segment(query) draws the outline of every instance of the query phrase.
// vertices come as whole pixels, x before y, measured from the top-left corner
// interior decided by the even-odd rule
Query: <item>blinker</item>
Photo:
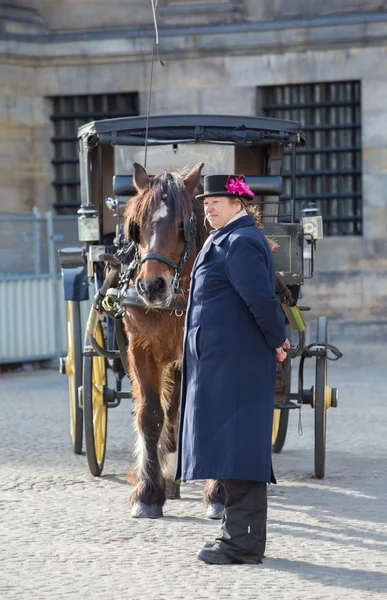
[[[193,213],[190,217],[186,216],[183,221],[184,235],[185,240],[187,243],[190,241],[191,235],[193,235],[195,231],[196,227],[196,218],[194,214]]]

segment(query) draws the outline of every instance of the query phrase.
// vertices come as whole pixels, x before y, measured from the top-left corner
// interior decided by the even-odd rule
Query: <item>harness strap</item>
[[[127,353],[127,345],[126,338],[124,332],[123,324],[122,319],[115,319],[114,324],[114,329],[118,348],[122,365],[126,374],[129,379],[130,375]]]
[[[343,353],[336,347],[331,344],[319,343],[313,343],[304,348],[304,353],[305,357],[310,358],[317,355],[317,351],[321,351],[321,350],[325,351],[325,355],[328,360],[334,361],[338,360],[343,357]],[[335,359],[328,355],[328,351],[331,351]]]
[[[157,260],[162,262],[166,264],[176,270],[178,270],[179,266],[170,259],[167,257],[161,254],[157,253],[148,253],[141,259],[140,264],[141,265],[148,260]]]
[[[144,301],[138,294],[135,285],[131,284],[126,290],[120,301],[122,306],[128,305],[131,306],[139,306],[145,308],[149,308]],[[185,312],[187,309],[187,299],[184,295],[180,294],[178,295],[174,295],[171,302],[168,306],[163,306],[157,307],[157,310],[170,311],[168,312],[176,311],[180,311]],[[155,310],[152,307],[151,310]]]

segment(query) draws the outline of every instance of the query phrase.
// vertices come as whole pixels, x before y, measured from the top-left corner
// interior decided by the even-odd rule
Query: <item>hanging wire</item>
[[[154,24],[154,30],[155,38],[154,38],[156,46],[158,60],[161,66],[165,66],[163,62],[160,58],[159,47],[159,37],[158,30],[157,17],[156,12],[158,4],[158,0],[151,0],[152,9]]]
[[[154,34],[153,43],[152,55],[151,68],[150,81],[148,95],[148,103],[146,123],[145,139],[144,152],[144,168],[146,168],[147,164],[148,137],[149,126],[149,122],[151,106],[152,87],[153,75],[154,65],[155,43],[155,36]]]
[[[152,49],[151,71],[150,78],[148,100],[147,114],[146,123],[145,142],[144,149],[144,166],[146,169],[147,161],[148,141],[149,123],[151,107],[152,89],[153,79],[154,65],[155,53],[157,53],[158,61],[162,67],[166,66],[160,58],[159,47],[159,39],[157,19],[157,10],[158,0],[151,0],[152,11],[154,24],[154,31]]]
[[[302,408],[302,404],[299,409],[298,429],[298,435],[301,436],[303,435],[302,416],[301,413]]]

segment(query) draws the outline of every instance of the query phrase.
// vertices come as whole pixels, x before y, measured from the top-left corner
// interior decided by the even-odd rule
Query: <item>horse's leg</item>
[[[131,372],[132,388],[135,400],[135,422],[137,431],[136,450],[137,459],[136,468],[136,485],[131,495],[130,502],[132,506],[131,516],[138,518],[142,517],[155,518],[163,516],[162,508],[166,500],[165,486],[158,455],[158,445],[164,422],[164,412],[161,405],[160,392],[160,385],[161,377],[160,368],[149,352],[137,347],[131,349]]]
[[[164,448],[165,456],[163,469],[166,486],[166,495],[168,499],[180,499],[180,482],[174,480],[177,462],[177,450],[178,422],[181,374],[179,369],[173,368],[167,376],[169,380],[166,385],[171,389],[166,400],[166,418],[164,438]]]
[[[207,505],[207,509],[206,516],[212,519],[221,519],[223,512],[225,500],[225,490],[223,485],[220,480],[207,480],[204,487],[203,493],[203,497],[204,501]]]

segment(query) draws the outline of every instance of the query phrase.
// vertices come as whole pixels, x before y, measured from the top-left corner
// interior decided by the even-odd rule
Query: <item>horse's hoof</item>
[[[163,517],[163,511],[162,506],[153,504],[149,505],[141,502],[137,502],[133,504],[131,512],[131,517],[136,518],[146,518],[155,519]]]
[[[221,519],[223,514],[224,506],[223,504],[219,503],[211,503],[213,504],[208,504],[207,512],[206,513],[206,517],[212,519]]]
[[[180,483],[174,481],[166,480],[166,498],[171,500],[180,499]]]

